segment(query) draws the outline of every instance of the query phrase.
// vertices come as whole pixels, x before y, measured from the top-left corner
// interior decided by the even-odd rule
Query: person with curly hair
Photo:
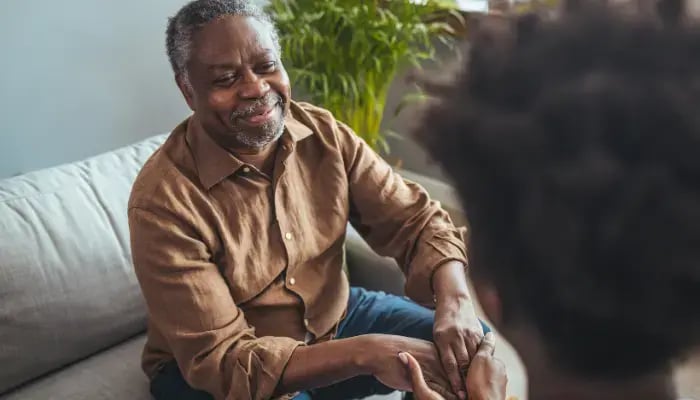
[[[685,15],[683,1],[660,1],[657,14],[621,12],[599,1],[568,2],[561,17],[548,20],[530,15],[485,25],[473,39],[466,67],[455,82],[440,89],[439,102],[427,110],[417,136],[453,179],[469,222],[470,273],[479,300],[492,323],[515,346],[528,370],[530,399],[673,399],[672,366],[700,344],[700,95],[700,28]],[[491,372],[495,390],[474,399],[504,399],[504,382],[497,367]],[[414,379],[418,399],[439,399]],[[486,351],[480,364],[494,364],[490,351]],[[415,373],[420,371],[404,353],[401,357]]]

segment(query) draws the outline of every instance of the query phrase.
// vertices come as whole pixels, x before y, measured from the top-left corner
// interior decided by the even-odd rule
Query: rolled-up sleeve
[[[288,361],[296,347],[302,344],[290,338],[276,337],[255,337],[253,328],[248,325],[242,311],[236,306],[228,287],[216,264],[212,263],[210,251],[192,226],[169,211],[131,208],[129,213],[132,253],[136,274],[144,295],[149,312],[150,321],[164,336],[187,382],[193,387],[210,393],[217,399],[268,399],[272,397]]]
[[[379,156],[347,126],[339,122],[334,123],[346,167],[349,182],[351,223],[378,254],[395,258],[407,277],[406,294],[420,304],[433,305],[433,292],[431,286],[431,278],[436,268],[448,261],[454,260],[466,264],[467,260],[463,231],[454,226],[447,212],[443,210],[438,202],[431,200],[427,192],[420,186],[401,177]]]

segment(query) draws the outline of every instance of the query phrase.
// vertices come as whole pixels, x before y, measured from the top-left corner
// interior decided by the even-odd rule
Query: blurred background
[[[0,178],[77,160],[133,143],[144,138],[171,130],[176,124],[188,116],[189,112],[176,87],[164,50],[164,34],[167,17],[173,15],[186,0],[125,0],[115,1],[75,0],[60,2],[36,0],[2,0],[0,4],[0,110]],[[389,138],[394,162],[400,160],[406,168],[440,177],[440,171],[428,164],[423,154],[412,142]],[[408,112],[393,118],[393,110],[409,88],[399,77],[391,87],[386,109],[392,118],[387,118],[384,125],[403,136],[409,123]],[[457,4],[462,10],[483,11],[487,8],[487,0],[458,0]],[[450,51],[439,49],[438,58],[450,58]]]

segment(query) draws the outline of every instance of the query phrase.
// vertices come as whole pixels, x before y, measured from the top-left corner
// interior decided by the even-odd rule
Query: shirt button
[[[247,173],[246,174],[250,172],[250,168],[246,166],[247,167],[245,167],[242,169],[243,173]]]
[[[295,285],[296,282],[295,277],[294,279],[293,277],[289,279],[289,285],[293,285],[291,286]]]
[[[291,232],[287,232],[286,234],[285,232],[285,239],[287,240],[291,240],[292,238],[293,237]]]
[[[308,328],[309,324],[309,320],[308,319],[304,319],[304,326]]]

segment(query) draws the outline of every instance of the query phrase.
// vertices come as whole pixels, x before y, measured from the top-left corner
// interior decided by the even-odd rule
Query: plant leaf
[[[387,132],[381,130],[389,88],[397,73],[408,66],[420,67],[423,61],[435,58],[435,46],[439,43],[451,46],[464,18],[456,8],[454,0],[423,0],[420,5],[408,0],[269,0],[268,10],[278,28],[282,55],[294,87],[318,105],[327,109],[344,122],[376,150],[385,148],[388,154]],[[417,101],[421,96],[415,94],[401,100],[394,115],[410,103]]]
[[[407,106],[414,105],[419,103],[423,103],[431,97],[422,92],[412,92],[414,93],[409,93],[403,96],[394,110],[394,117],[398,116]]]

